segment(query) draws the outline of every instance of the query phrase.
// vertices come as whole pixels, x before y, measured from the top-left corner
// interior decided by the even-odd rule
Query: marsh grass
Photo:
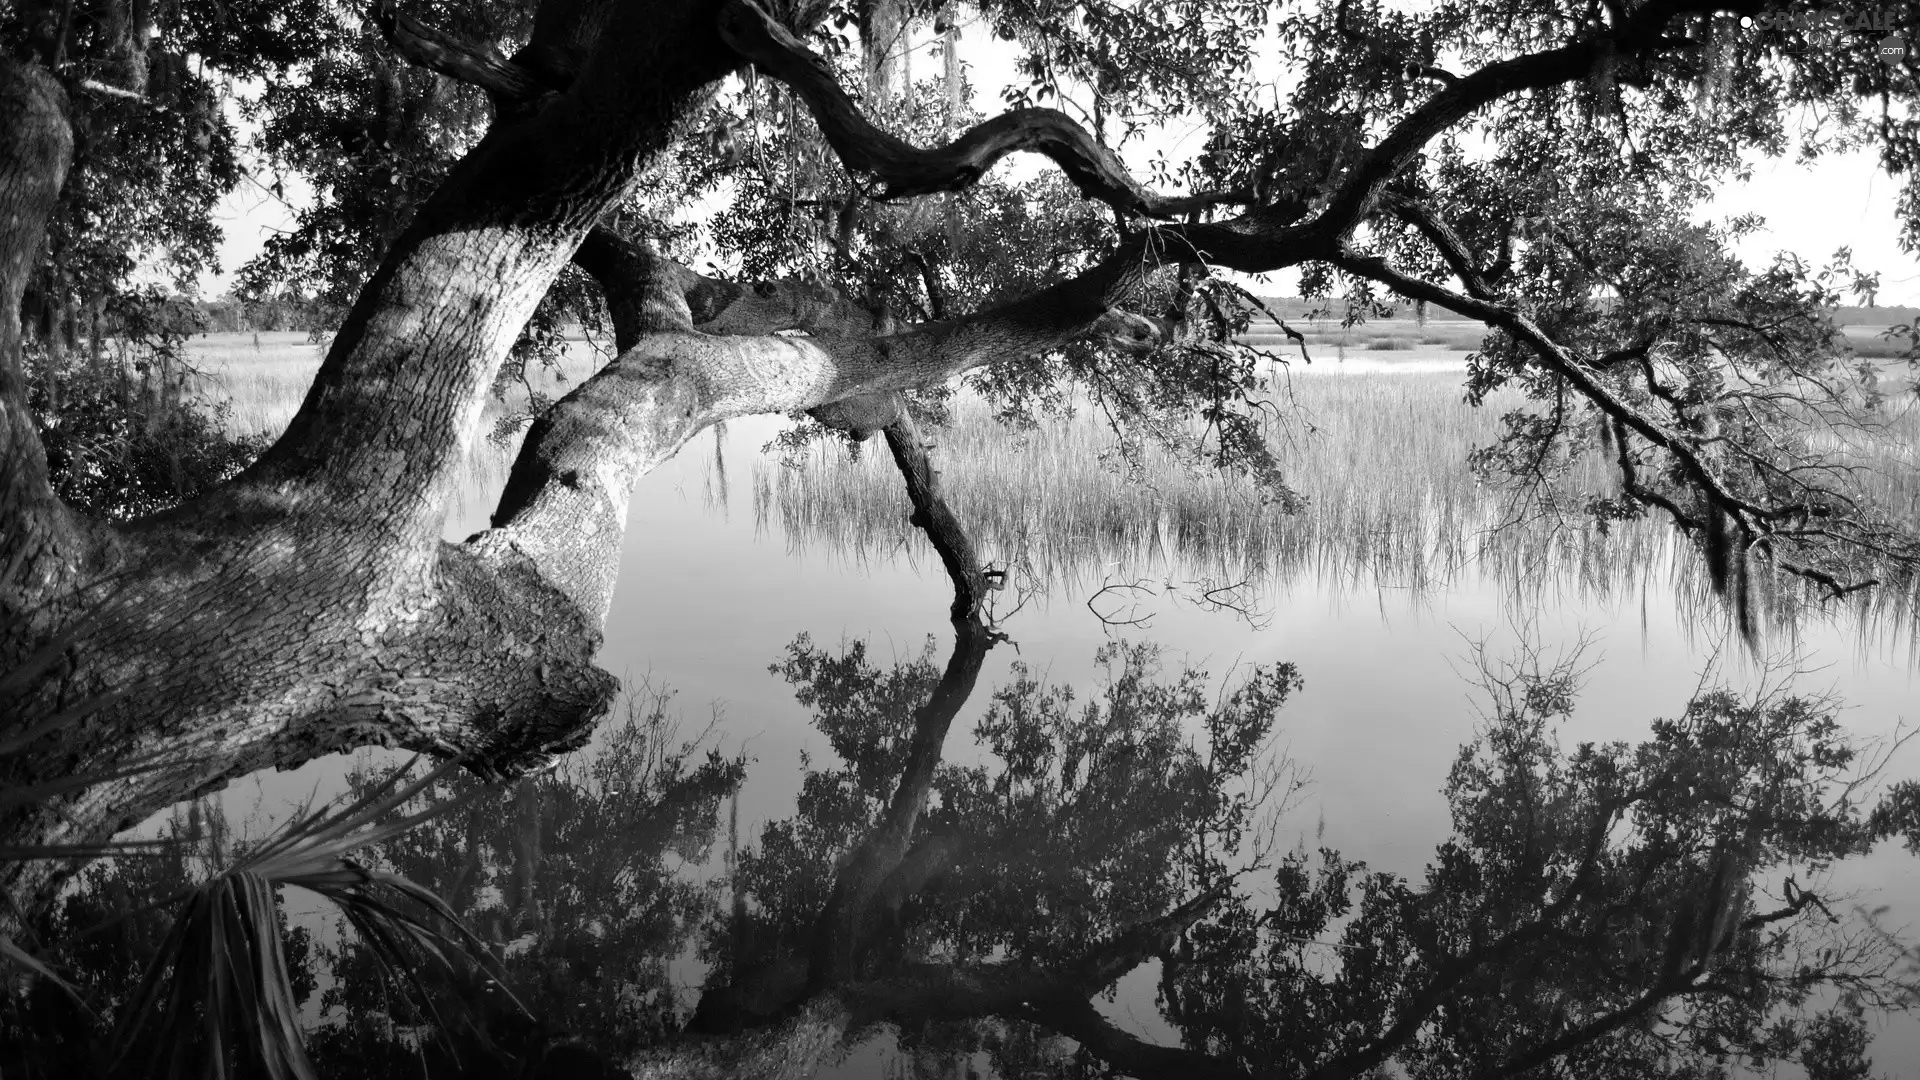
[[[303,398],[324,354],[325,343],[298,332],[203,334],[189,340],[186,352],[197,374],[195,389],[208,401],[228,400],[232,410],[229,419],[231,433],[276,435],[284,430]]]
[[[1549,520],[1511,493],[1478,484],[1468,465],[1469,451],[1498,440],[1501,415],[1521,405],[1518,393],[1495,394],[1478,410],[1464,404],[1459,372],[1390,364],[1364,374],[1319,373],[1297,366],[1281,399],[1285,419],[1267,430],[1291,488],[1308,498],[1304,509],[1291,514],[1250,480],[1194,468],[1150,448],[1135,478],[1107,466],[1117,442],[1093,410],[1082,407],[1071,420],[1025,432],[1009,432],[975,399],[958,403],[954,426],[936,436],[941,473],[962,520],[974,528],[987,556],[1049,592],[1061,587],[1083,594],[1119,580],[1183,579],[1211,586],[1247,582],[1272,595],[1308,581],[1335,589],[1400,590],[1418,596],[1473,580],[1497,585],[1510,602],[1535,605],[1563,600],[1617,601],[1652,589],[1674,593],[1698,617],[1720,620],[1700,561],[1662,520],[1616,523],[1604,535],[1584,523]],[[753,468],[753,504],[758,524],[778,526],[791,547],[822,546],[858,562],[902,551],[926,558],[884,448],[853,455],[838,443],[816,447],[800,468],[762,458]],[[1914,447],[1920,444],[1920,419],[1908,410],[1892,415],[1883,439],[1859,451],[1875,461],[1865,483],[1896,506],[1920,506]],[[1908,592],[1873,589],[1849,609],[1865,623],[1904,626],[1913,609]],[[1806,591],[1785,587],[1766,599],[1778,626],[1795,628],[1817,603]],[[1565,493],[1611,492],[1613,479],[1596,459],[1577,462],[1561,484]]]
[[[1117,441],[1088,408],[1066,422],[1014,434],[996,424],[985,404],[968,399],[956,408],[956,423],[936,438],[944,478],[957,509],[1002,564],[1018,565],[1044,584],[1097,585],[1109,576],[1166,574],[1208,581],[1270,581],[1306,577],[1337,583],[1420,590],[1443,585],[1468,566],[1498,564],[1519,575],[1550,576],[1608,590],[1665,562],[1668,546],[1659,531],[1620,530],[1609,539],[1496,527],[1525,510],[1479,487],[1465,465],[1467,450],[1495,439],[1503,400],[1477,411],[1460,402],[1459,376],[1439,371],[1387,375],[1303,375],[1292,378],[1290,407],[1267,432],[1284,465],[1287,484],[1308,499],[1304,510],[1291,514],[1251,480],[1187,464],[1151,447],[1134,477],[1108,466]],[[777,520],[791,544],[823,543],[867,558],[913,542],[891,462],[879,451],[853,456],[836,444],[817,449],[801,469],[757,461],[753,481],[755,513],[764,522]]]

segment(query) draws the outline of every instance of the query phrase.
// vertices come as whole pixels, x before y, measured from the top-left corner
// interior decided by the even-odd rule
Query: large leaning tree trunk
[[[94,843],[171,803],[251,771],[376,742],[461,758],[481,774],[511,775],[581,743],[612,700],[616,680],[595,666],[633,483],[707,425],[737,415],[804,410],[862,434],[898,427],[894,392],[940,382],[969,368],[1046,351],[1093,331],[1124,345],[1151,344],[1166,328],[1117,307],[1158,264],[1210,265],[1259,272],[1319,259],[1506,329],[1636,442],[1671,454],[1710,505],[1749,531],[1764,527],[1766,507],[1742,500],[1673,424],[1609,390],[1592,369],[1463,272],[1468,295],[1404,278],[1348,249],[1354,227],[1389,210],[1389,186],[1432,138],[1499,98],[1584,77],[1594,66],[1685,47],[1664,31],[1674,18],[1726,6],[1701,0],[1650,0],[1606,28],[1460,76],[1408,111],[1322,201],[1257,203],[1246,192],[1167,198],[1145,190],[1085,131],[1055,110],[1017,109],[924,151],[873,127],[798,37],[823,10],[799,0],[766,9],[750,0],[542,0],[529,43],[513,55],[450,39],[382,3],[374,20],[407,58],[488,90],[496,121],[395,242],[353,307],[290,427],[252,468],[198,500],[153,518],[118,527],[80,517],[54,498],[24,399],[17,310],[72,140],[61,88],[33,56],[0,59],[0,531],[0,783],[0,846]],[[1083,275],[994,310],[884,333],[844,300],[790,281],[746,288],[704,278],[596,227],[718,79],[749,64],[789,85],[818,119],[833,151],[883,199],[960,189],[1014,150],[1042,152],[1129,224],[1119,247]],[[488,531],[455,545],[438,535],[496,370],[529,314],[570,258],[598,277],[618,324],[620,356],[535,423]],[[55,863],[8,863],[5,886],[28,910],[51,894]],[[1152,225],[1238,203],[1246,212],[1219,221]]]
[[[21,389],[16,307],[60,178],[68,132],[58,89],[36,64],[7,61],[0,191],[5,193],[6,351],[0,406],[7,484],[0,554],[0,669],[16,673],[1,704],[16,751],[6,761],[9,785],[47,784],[74,777],[100,781],[12,812],[1,831],[12,842],[56,843],[101,837],[239,773],[372,742],[464,756],[480,771],[518,768],[583,739],[616,687],[591,661],[599,640],[599,611],[575,604],[506,536],[455,546],[438,540],[457,467],[469,449],[494,371],[529,315],[600,214],[622,197],[639,163],[665,146],[683,109],[739,61],[718,37],[710,11],[696,3],[550,3],[526,54],[540,70],[576,70],[579,77],[500,118],[389,251],[347,319],[290,428],[254,466],[204,499],[113,532],[68,513],[52,499]],[[45,864],[27,864],[11,884],[30,891],[45,883]]]

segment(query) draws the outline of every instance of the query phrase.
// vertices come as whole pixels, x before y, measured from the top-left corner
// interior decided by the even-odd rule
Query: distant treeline
[[[1860,325],[1878,326],[1911,325],[1920,321],[1920,307],[1904,306],[1850,306],[1839,306],[1832,310],[1835,321],[1839,326]],[[1285,319],[1308,319],[1315,316],[1337,319],[1345,317],[1345,302],[1341,298],[1262,297],[1262,302],[1274,313]],[[1413,303],[1399,303],[1394,306],[1390,318],[1412,320],[1419,319],[1419,313]],[[1426,318],[1431,321],[1464,321],[1462,316],[1430,305],[1426,309]]]
[[[217,333],[290,331],[309,332],[334,330],[343,314],[333,305],[302,297],[274,297],[252,300],[224,296],[195,302],[200,332]]]
[[[1340,298],[1261,297],[1261,301],[1270,312],[1288,320],[1306,320],[1314,318],[1343,319],[1346,314],[1346,302]],[[1389,318],[1416,320],[1421,316],[1414,303],[1395,303]],[[1468,321],[1454,313],[1428,304],[1424,314],[1429,321]],[[1369,320],[1377,318],[1369,314]]]
[[[1853,325],[1911,325],[1920,320],[1920,307],[1902,306],[1877,306],[1873,307],[1843,306],[1834,309],[1833,316],[1837,324],[1842,326]]]

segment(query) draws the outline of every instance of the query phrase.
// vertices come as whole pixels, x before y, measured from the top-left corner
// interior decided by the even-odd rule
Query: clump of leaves
[[[267,446],[264,437],[227,435],[228,404],[205,405],[188,390],[193,371],[180,355],[188,327],[156,320],[137,304],[118,312],[130,335],[85,355],[63,354],[37,347],[25,350],[29,410],[35,419],[56,493],[70,505],[95,516],[124,521],[157,513],[190,499],[239,472]]]

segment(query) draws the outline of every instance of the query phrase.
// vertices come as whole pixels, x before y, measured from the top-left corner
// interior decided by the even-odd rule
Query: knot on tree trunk
[[[899,394],[890,392],[845,399],[810,410],[809,415],[827,427],[844,432],[857,441],[865,441],[894,422],[902,413],[905,401]]]
[[[446,547],[440,566],[450,585],[444,647],[465,652],[494,673],[486,697],[466,724],[465,739],[456,745],[467,768],[492,780],[544,768],[558,755],[581,747],[610,708],[619,689],[618,679],[593,664],[602,639],[600,626],[543,577],[533,561],[505,544]]]

